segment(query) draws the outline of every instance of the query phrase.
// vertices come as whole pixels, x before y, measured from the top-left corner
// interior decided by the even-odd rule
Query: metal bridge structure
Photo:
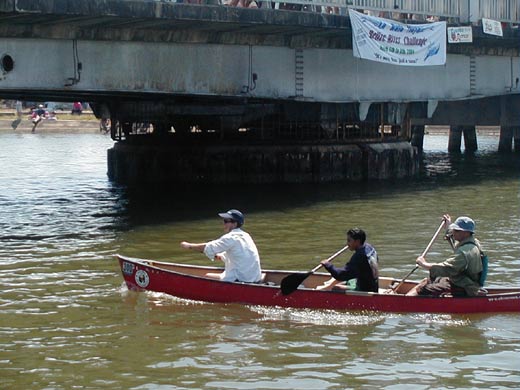
[[[421,131],[428,124],[451,125],[454,135],[452,149],[457,149],[457,136],[468,133],[470,142],[476,125],[502,125],[504,149],[510,148],[514,137],[516,149],[520,122],[520,0],[293,0],[260,2],[260,8],[238,8],[209,0],[206,5],[134,0],[0,0],[0,98],[38,101],[89,101],[97,117],[111,120],[112,137],[120,143],[109,153],[109,172],[113,178],[129,181],[151,169],[129,148],[146,148],[146,160],[167,166],[149,180],[189,179],[190,176],[218,181],[324,181],[414,174],[416,153],[401,144],[411,142],[420,146]],[[445,66],[410,67],[389,65],[353,57],[350,8],[415,24],[425,20],[447,20],[448,26],[469,26],[472,32],[472,42],[448,44]],[[400,156],[404,147],[408,156],[405,166],[370,168],[370,147],[377,156],[392,143]],[[222,156],[221,147],[233,148],[223,154],[237,154],[237,147],[244,156],[241,172],[229,173],[229,163],[218,174],[214,156]],[[491,19],[502,24],[502,37],[483,32],[483,20]],[[279,154],[290,155],[291,164],[307,174],[288,174],[288,162],[280,168]],[[285,149],[273,158],[265,158],[277,148],[291,146],[291,151]],[[320,158],[326,155],[330,166],[320,171]],[[194,168],[194,150],[203,167]],[[160,157],[167,142],[173,149]],[[268,168],[257,161],[269,159]]]

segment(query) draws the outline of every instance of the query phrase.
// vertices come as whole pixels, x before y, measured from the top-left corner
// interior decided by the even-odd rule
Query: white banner
[[[482,19],[483,32],[487,34],[498,36],[503,36],[503,32],[501,23],[499,21],[483,18]]]
[[[448,43],[469,43],[473,42],[472,37],[472,26],[463,26],[461,27],[448,27]]]
[[[384,63],[407,66],[419,66],[444,65],[446,61],[446,22],[439,22],[424,24],[405,24],[387,19],[369,16],[350,9],[349,13],[352,26],[352,40],[354,56]]]

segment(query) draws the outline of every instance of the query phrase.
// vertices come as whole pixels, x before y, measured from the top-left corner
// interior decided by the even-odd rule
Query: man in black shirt
[[[321,263],[327,270],[335,280],[316,288],[320,290],[329,290],[342,281],[348,281],[352,279],[356,279],[355,291],[378,292],[378,258],[377,253],[371,245],[365,242],[366,238],[366,234],[362,229],[354,228],[347,231],[347,242],[350,250],[355,252],[343,268],[335,267],[330,261],[324,260]]]

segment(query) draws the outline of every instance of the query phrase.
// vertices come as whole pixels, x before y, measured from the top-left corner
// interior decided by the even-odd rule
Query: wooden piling
[[[475,126],[463,126],[463,130],[464,140],[465,151],[473,152],[477,150],[478,148],[477,141],[476,130]]]
[[[514,152],[520,152],[520,126],[515,126],[514,129],[513,133],[514,143]]]
[[[412,146],[417,147],[418,151],[422,151],[423,149],[424,138],[425,126],[423,125],[414,125],[412,126],[411,127],[411,142]]]
[[[458,126],[452,125],[450,128],[448,146],[448,152],[460,152],[461,150],[462,134],[463,131],[462,126]]]
[[[515,128],[510,126],[501,126],[500,133],[498,151],[508,153],[512,151],[513,133]],[[515,143],[515,150],[516,148],[516,141]]]

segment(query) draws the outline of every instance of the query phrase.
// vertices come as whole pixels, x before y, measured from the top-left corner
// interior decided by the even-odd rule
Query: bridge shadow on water
[[[439,192],[439,196],[449,188],[464,186],[474,186],[487,181],[499,181],[520,178],[520,159],[518,154],[502,154],[495,152],[486,152],[451,154],[445,152],[425,153],[421,160],[418,177],[400,179],[339,183],[285,184],[260,184],[256,185],[236,184],[209,185],[180,183],[133,186],[113,186],[123,205],[126,228],[147,225],[207,219],[220,211],[236,208],[247,214],[274,211],[278,212],[295,208],[308,207],[324,202],[334,202],[379,199],[422,192]]]

